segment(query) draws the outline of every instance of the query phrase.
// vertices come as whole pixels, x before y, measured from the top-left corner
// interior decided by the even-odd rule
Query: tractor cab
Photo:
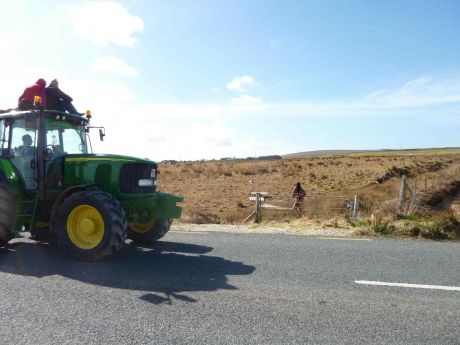
[[[88,154],[88,146],[87,129],[88,119],[78,116],[56,111],[43,111],[43,132],[39,134],[39,120],[40,112],[31,112],[18,112],[0,119],[0,129],[1,157],[10,161],[18,173],[19,182],[26,191],[34,191],[38,190],[39,172],[39,162],[42,158],[44,175],[46,176],[51,164],[56,158],[71,154]],[[38,141],[40,136],[42,140]]]

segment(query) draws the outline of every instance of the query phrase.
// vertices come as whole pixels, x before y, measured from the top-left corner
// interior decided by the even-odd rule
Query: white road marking
[[[371,239],[352,238],[351,238],[333,237],[317,237],[318,239],[327,240],[341,240],[358,241],[371,241]]]
[[[355,281],[355,283],[363,285],[389,286],[396,287],[404,287],[411,288],[428,289],[445,290],[452,291],[460,291],[460,287],[449,286],[429,285],[419,284],[397,283],[384,282],[376,281],[372,281],[358,280],[360,281]]]

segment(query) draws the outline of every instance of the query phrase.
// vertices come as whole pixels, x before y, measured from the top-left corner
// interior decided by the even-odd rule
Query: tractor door
[[[9,122],[10,131],[9,132],[9,154],[11,162],[17,170],[23,182],[24,188],[27,190],[37,190],[37,128],[35,125],[31,125],[30,122],[23,119],[15,119]]]

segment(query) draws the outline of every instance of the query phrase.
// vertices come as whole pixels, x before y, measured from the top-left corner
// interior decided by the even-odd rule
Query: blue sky
[[[40,77],[59,80],[62,89],[74,97],[78,109],[93,109],[95,124],[107,127],[107,141],[94,144],[98,151],[123,153],[155,159],[192,159],[279,154],[318,149],[363,149],[459,146],[460,112],[460,1],[240,1],[236,0],[192,1],[29,1],[1,4],[2,13],[9,13],[0,23],[1,52],[0,57],[0,73],[2,77],[0,108],[12,107],[23,89]]]

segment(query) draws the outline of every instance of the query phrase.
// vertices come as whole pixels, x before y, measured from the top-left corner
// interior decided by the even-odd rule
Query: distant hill
[[[460,147],[445,147],[443,148],[423,148],[401,149],[403,150],[393,149],[369,150],[318,150],[301,152],[283,155],[282,156],[283,159],[298,158],[305,158],[321,156],[336,156],[349,155],[372,154],[380,155],[409,154],[438,154],[457,153],[460,151]]]
[[[284,159],[295,158],[304,158],[320,156],[344,155],[368,152],[368,150],[314,150],[316,151],[311,151],[299,152],[290,154],[282,155],[283,160]]]

